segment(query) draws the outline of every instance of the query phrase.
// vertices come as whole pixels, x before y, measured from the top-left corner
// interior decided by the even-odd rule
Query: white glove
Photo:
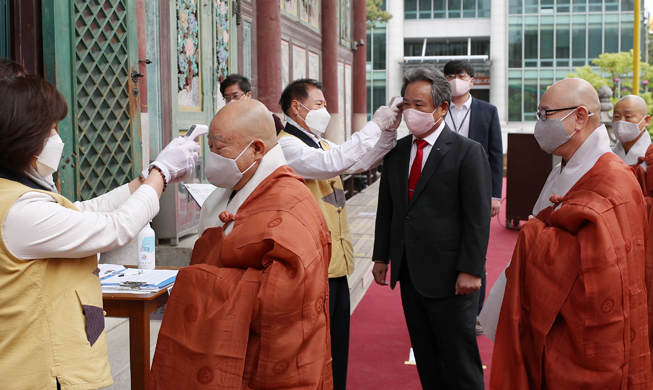
[[[401,111],[398,106],[400,104],[393,104],[394,100],[399,99],[396,103],[400,103],[401,98],[393,98],[390,103],[390,107],[384,106],[379,107],[373,116],[372,121],[376,123],[382,131],[396,131],[400,124],[402,118]]]
[[[194,140],[188,138],[180,137],[171,141],[160,153],[154,162],[150,163],[150,167],[155,166],[159,168],[164,176],[168,185],[183,181],[191,175],[193,171],[199,155],[200,147]]]

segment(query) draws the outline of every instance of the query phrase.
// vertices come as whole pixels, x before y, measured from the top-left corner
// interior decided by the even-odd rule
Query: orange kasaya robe
[[[653,169],[645,169],[640,165],[646,161],[647,168],[653,166],[653,144],[648,146],[645,155],[638,158],[638,163],[630,166],[634,169],[636,176],[646,200],[647,210],[646,214],[648,217],[649,225],[653,224]],[[646,259],[645,263],[646,267],[645,277],[645,281],[647,289],[648,303],[649,349],[653,351],[653,318],[653,228],[649,228],[646,244]]]
[[[180,270],[169,300],[159,335],[148,387],[152,389],[333,389],[328,309],[328,267],[331,254],[331,241],[325,220],[314,198],[300,177],[285,164],[263,180],[239,208],[235,216],[233,229],[226,237],[221,227],[207,229],[195,245],[190,266]]]
[[[522,227],[510,266],[506,270],[507,283],[496,334],[489,389],[538,389],[559,390],[590,389],[653,389],[648,339],[647,302],[644,273],[645,241],[647,230],[644,199],[630,168],[612,153],[605,153],[595,164],[570,190],[564,197],[551,200],[560,208],[548,207]]]

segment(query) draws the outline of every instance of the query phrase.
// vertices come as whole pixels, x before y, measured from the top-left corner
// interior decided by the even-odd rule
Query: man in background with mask
[[[644,251],[646,227],[645,201],[631,169],[612,153],[606,128],[599,122],[600,103],[597,92],[587,81],[580,79],[565,79],[551,86],[542,97],[538,109],[535,136],[543,151],[562,157],[563,162],[554,168],[547,180],[533,211],[534,217],[522,227],[511,262],[505,272],[507,280],[499,317],[493,355],[490,389],[545,388],[551,390],[590,388],[653,389],[648,341],[647,302],[644,275]]]
[[[280,103],[287,120],[286,128],[279,135],[279,142],[289,166],[305,179],[308,187],[318,202],[327,222],[333,243],[329,272],[330,309],[334,386],[338,390],[346,388],[349,344],[350,314],[350,299],[347,278],[354,270],[354,254],[347,216],[345,197],[340,175],[365,171],[379,165],[385,155],[396,144],[396,130],[401,120],[400,109],[396,107],[390,108],[383,106],[377,110],[372,120],[359,131],[352,134],[351,139],[339,145],[322,138],[330,120],[323,91],[324,87],[319,81],[311,79],[298,79],[289,84],[282,93]]]
[[[220,82],[220,91],[226,104],[243,99],[252,99],[251,85],[249,79],[239,74],[233,73]],[[284,127],[279,117],[275,114],[271,113],[273,119],[275,124],[276,133],[278,134]]]
[[[289,168],[277,143],[273,121],[264,105],[256,100],[242,100],[229,105],[220,110],[211,123],[208,138],[211,151],[207,157],[207,177],[212,184],[230,190],[211,194],[202,207],[200,237],[194,247],[190,266],[180,270],[167,307],[160,332],[149,382],[149,389],[209,388],[276,389],[333,389],[327,307],[329,303],[327,270],[331,251],[328,227],[316,202],[300,176]]]
[[[618,142],[612,149],[626,164],[634,167],[639,181],[645,196],[653,196],[653,177],[647,181],[647,167],[649,162],[653,163],[653,147],[650,136],[646,128],[650,125],[651,120],[651,116],[647,114],[648,109],[645,100],[639,96],[635,95],[627,95],[619,100],[614,107],[612,123],[613,133]]]
[[[481,145],[451,130],[444,121],[451,99],[451,87],[441,72],[429,64],[406,69],[401,92],[403,99],[403,118],[412,134],[399,140],[396,147],[385,157],[379,192],[373,258],[373,274],[376,284],[387,285],[388,264],[392,263],[390,283],[392,288],[400,281],[403,307],[422,387],[426,389],[484,389],[483,370],[475,333],[477,307],[488,242],[491,216],[491,177],[487,157]]]
[[[503,180],[503,152],[501,130],[497,108],[489,103],[472,97],[469,90],[475,81],[474,77],[475,71],[468,61],[456,60],[447,63],[442,71],[452,87],[452,104],[448,113],[445,117],[445,121],[449,128],[462,135],[478,142],[483,146],[487,156],[491,171],[492,185],[492,217],[496,216],[500,212]],[[486,276],[483,272],[477,315],[481,312],[485,298],[486,282]],[[477,320],[476,329],[476,335],[483,335],[483,329]]]

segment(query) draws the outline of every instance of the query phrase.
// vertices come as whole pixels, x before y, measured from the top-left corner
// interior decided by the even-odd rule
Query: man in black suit
[[[404,120],[412,134],[399,140],[396,147],[385,156],[379,192],[373,259],[375,263],[372,271],[376,284],[387,285],[386,276],[388,265],[392,261],[390,286],[394,288],[398,279],[401,285],[402,302],[422,386],[426,389],[484,389],[483,370],[475,334],[476,309],[488,242],[491,213],[491,179],[488,161],[482,145],[452,131],[443,121],[451,100],[451,87],[440,71],[428,64],[406,70],[402,88]]]
[[[499,213],[501,205],[503,174],[503,153],[501,131],[497,108],[495,106],[471,96],[470,89],[474,82],[474,68],[466,61],[457,60],[448,62],[442,71],[452,87],[452,104],[448,113],[445,117],[445,122],[452,130],[481,144],[485,150],[490,166],[492,181],[492,217]],[[486,276],[483,272],[477,315],[481,312],[485,298]],[[477,321],[476,330],[476,335],[482,335],[484,331]]]

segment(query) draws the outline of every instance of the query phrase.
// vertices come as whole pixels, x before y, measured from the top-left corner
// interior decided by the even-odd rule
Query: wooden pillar
[[[281,86],[281,14],[279,0],[258,0],[256,4],[256,54],[259,66],[258,67],[258,100],[265,104],[268,109],[273,112],[282,112],[278,103],[282,91]]]
[[[367,97],[366,74],[366,24],[366,0],[354,0],[354,6],[353,37],[354,41],[359,43],[362,41],[365,45],[359,47],[354,51],[352,80],[353,116],[352,131],[358,131],[366,124],[367,118]]]
[[[330,114],[338,114],[338,44],[339,40],[338,35],[338,1],[333,0],[331,1],[322,1],[322,13],[321,17],[322,39],[322,81],[326,89],[325,96]]]
[[[14,60],[24,66],[30,74],[35,74],[40,76],[44,76],[43,63],[43,47],[41,6],[41,0],[13,0],[11,7],[11,38],[12,53]]]

